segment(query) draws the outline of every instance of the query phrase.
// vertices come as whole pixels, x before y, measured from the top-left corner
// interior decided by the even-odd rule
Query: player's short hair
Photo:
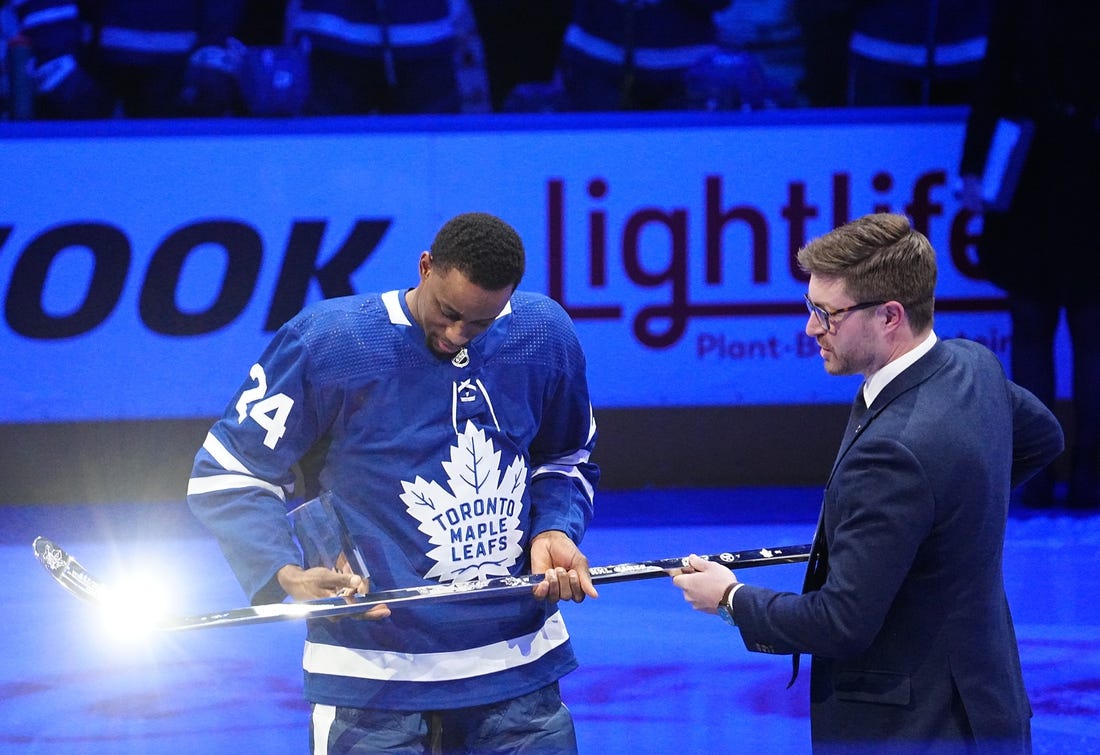
[[[913,333],[919,333],[932,325],[937,274],[936,252],[926,236],[913,228],[905,214],[878,213],[863,216],[811,241],[797,253],[798,264],[806,272],[820,277],[843,280],[847,293],[857,301],[898,301],[904,305]]]
[[[498,291],[509,287],[515,289],[525,273],[525,252],[521,238],[513,227],[494,215],[478,212],[459,214],[445,223],[434,238],[430,249],[433,265],[444,271],[454,269],[464,274],[471,283],[487,291]]]

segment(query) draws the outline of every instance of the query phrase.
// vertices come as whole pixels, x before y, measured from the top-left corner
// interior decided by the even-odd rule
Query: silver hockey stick
[[[419,602],[452,601],[528,592],[545,578],[540,573],[518,576],[394,589],[345,598],[339,597],[310,601],[256,605],[200,615],[165,617],[154,622],[153,628],[168,631],[257,624],[278,621],[344,616],[364,613],[374,605]],[[39,536],[33,543],[35,556],[61,586],[83,600],[109,608],[111,591],[90,575],[78,561],[50,540]],[[666,576],[685,565],[687,556],[590,567],[593,584],[601,584]],[[701,556],[706,560],[718,562],[732,569],[808,561],[811,545],[804,545],[726,552]]]

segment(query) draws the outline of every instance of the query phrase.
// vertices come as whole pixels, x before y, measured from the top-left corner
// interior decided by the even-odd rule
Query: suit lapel
[[[851,406],[849,419],[831,471],[826,483],[826,488],[831,481],[832,476],[847,450],[865,427],[869,418],[869,412],[864,400],[863,387],[862,383]]]
[[[938,341],[929,352],[888,383],[873,401],[873,407],[861,409],[857,408],[862,402],[863,391],[862,386],[857,394],[858,403],[854,402],[846,431],[826,483],[826,488],[830,484],[833,476],[841,461],[852,445],[878,415],[885,411],[893,401],[903,394],[923,383],[945,364],[949,356],[949,351],[942,341]]]

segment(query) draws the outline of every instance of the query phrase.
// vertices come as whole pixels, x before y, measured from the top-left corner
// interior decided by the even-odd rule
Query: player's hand
[[[533,588],[533,596],[550,601],[569,600],[580,603],[587,597],[597,598],[598,594],[592,582],[588,567],[588,560],[567,535],[562,531],[551,530],[540,533],[531,540],[530,555],[532,573],[544,575],[544,579]]]
[[[693,554],[689,557],[687,565],[672,577],[674,585],[683,591],[684,599],[696,610],[710,614],[716,614],[718,604],[728,586],[737,581],[735,575],[727,568],[721,564],[707,560]]]
[[[295,600],[300,601],[341,597],[349,604],[354,603],[355,595],[366,595],[369,591],[369,580],[349,571],[339,571],[322,567],[303,569],[296,565],[290,564],[281,568],[277,574],[279,583],[287,594]],[[359,616],[372,620],[384,619],[390,615],[390,609],[383,604],[372,607]]]

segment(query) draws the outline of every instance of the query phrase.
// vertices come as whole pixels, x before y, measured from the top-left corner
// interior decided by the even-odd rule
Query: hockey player
[[[557,602],[597,597],[579,544],[591,517],[598,469],[589,459],[596,438],[582,351],[570,319],[558,304],[542,295],[516,291],[525,267],[523,246],[515,230],[495,216],[471,212],[449,220],[419,259],[419,283],[415,288],[324,301],[308,307],[278,332],[198,452],[187,494],[191,510],[216,535],[233,570],[254,603],[298,599],[535,572],[547,575],[530,596],[375,609],[365,618],[311,621],[304,656],[305,692],[312,705],[312,752],[383,752],[435,742],[445,750],[571,752],[576,750],[573,724],[558,691],[557,680],[577,665]],[[370,579],[318,567],[304,569],[284,513],[298,462],[321,448],[319,480],[366,559]]]
[[[715,13],[729,6],[732,0],[577,0],[572,21],[565,33],[561,61],[563,83],[572,109],[583,111],[682,109],[687,107],[686,73],[694,65],[719,51]]]
[[[240,108],[236,77],[238,51],[232,39],[244,16],[244,0],[222,0],[216,4],[191,0],[153,4],[142,0],[11,0],[20,32],[31,42],[35,59],[34,77],[39,118],[102,118],[117,115],[132,117],[218,116],[236,113]]]
[[[462,107],[456,64],[457,32],[449,0],[374,0],[370,2],[346,2],[342,0],[304,0],[291,4],[286,23],[293,43],[309,48],[312,83],[309,111],[315,115],[380,113],[389,114],[457,113]]]

